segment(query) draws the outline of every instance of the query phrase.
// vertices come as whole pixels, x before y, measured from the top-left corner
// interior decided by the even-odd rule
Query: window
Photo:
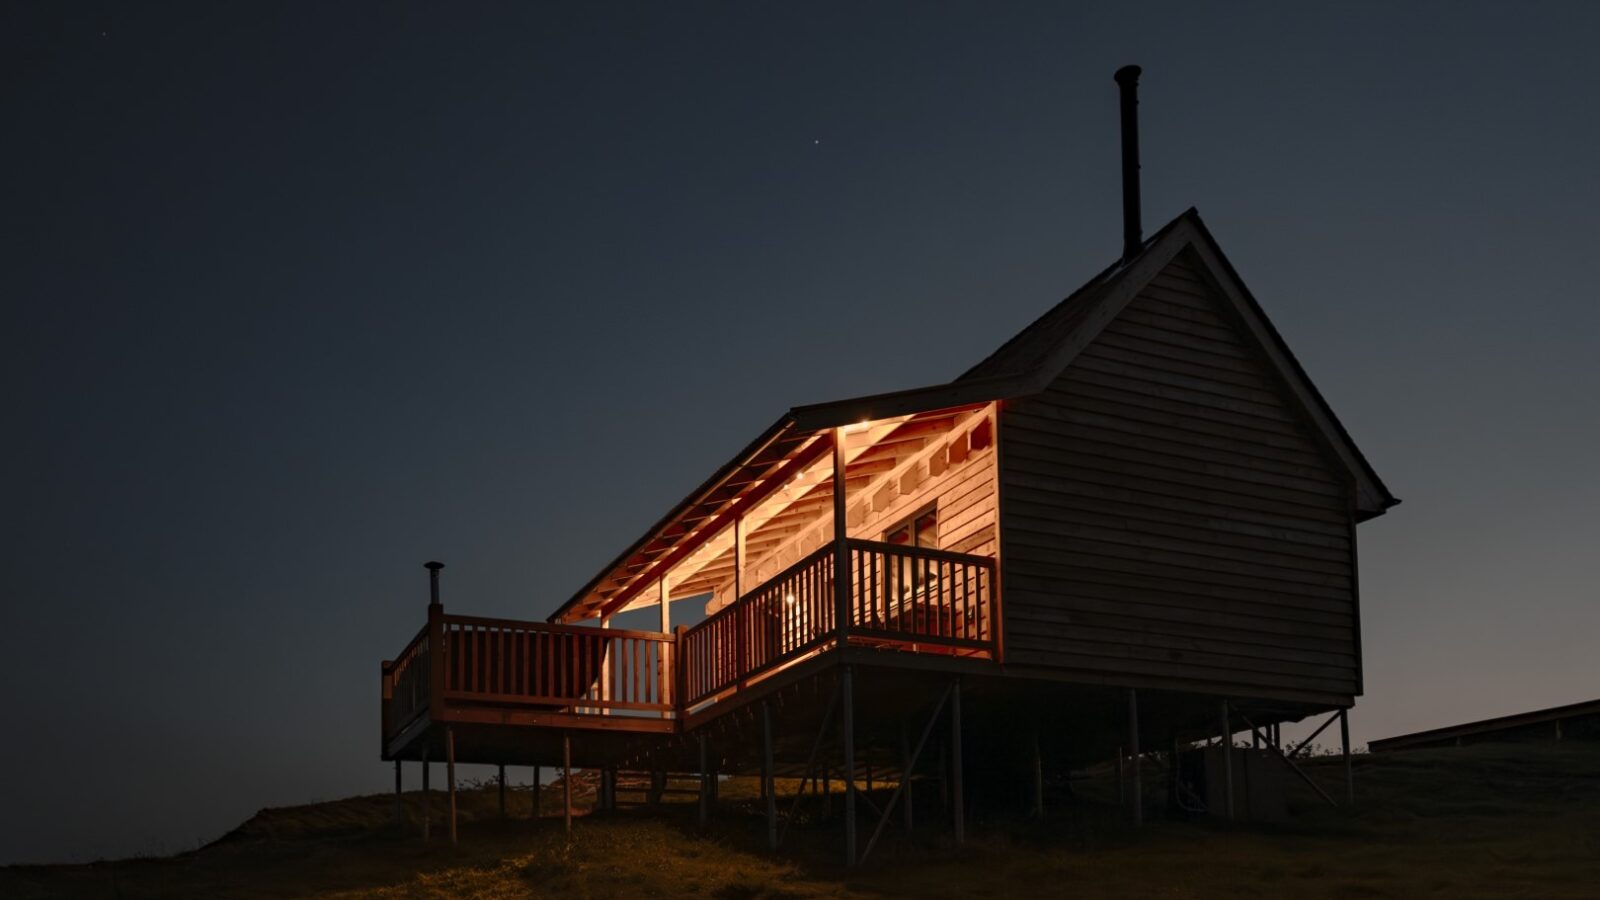
[[[937,549],[937,509],[931,505],[885,531],[884,539],[887,543],[918,548]],[[886,597],[899,598],[905,595],[915,594],[934,575],[924,566],[903,558],[897,564],[891,563],[885,573]]]

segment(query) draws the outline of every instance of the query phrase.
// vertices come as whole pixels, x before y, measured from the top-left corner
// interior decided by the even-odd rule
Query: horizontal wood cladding
[[[1001,419],[1006,654],[1009,663],[1080,673],[1086,678],[1251,696],[1350,696],[1359,690],[1351,515],[1344,473],[1316,441],[1303,414],[1228,306],[1181,256],[1138,295],[1043,393],[1008,403]]]

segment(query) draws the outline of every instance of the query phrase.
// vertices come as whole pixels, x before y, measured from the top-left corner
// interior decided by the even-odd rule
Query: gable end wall
[[[1352,513],[1345,473],[1312,436],[1311,428],[1227,304],[1188,258],[1180,256],[1157,276],[1042,394],[1008,402],[1001,418],[1006,659],[1009,665],[1043,667],[1087,680],[1222,694],[1325,701],[1360,693]]]

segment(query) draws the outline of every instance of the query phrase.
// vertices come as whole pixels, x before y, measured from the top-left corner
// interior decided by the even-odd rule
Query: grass
[[[431,843],[393,825],[393,796],[372,796],[301,807],[264,810],[231,834],[200,850],[169,858],[108,861],[86,865],[0,868],[0,897],[316,897],[320,898],[701,896],[724,899],[859,896],[1220,898],[1241,896],[1327,898],[1495,897],[1594,898],[1600,891],[1600,744],[1477,747],[1357,757],[1358,809],[1352,813],[1328,808],[1302,787],[1290,797],[1296,815],[1285,825],[1153,821],[1137,831],[1125,826],[1110,799],[1115,785],[1103,780],[1076,784],[1076,801],[1059,797],[1044,822],[1002,817],[972,823],[966,844],[955,845],[936,815],[936,797],[919,798],[919,834],[908,841],[892,826],[866,867],[847,871],[840,866],[842,831],[817,805],[797,821],[779,855],[764,851],[764,823],[751,781],[726,782],[712,829],[702,835],[695,827],[692,802],[579,816],[571,842],[561,829],[556,792],[545,791],[546,818],[529,822],[530,792],[512,791],[511,820],[500,822],[493,789],[463,791],[461,843],[452,849],[437,819]],[[1317,761],[1312,773],[1332,790],[1338,783],[1338,766]],[[421,795],[406,795],[410,815],[417,816]],[[862,842],[875,823],[864,812]]]

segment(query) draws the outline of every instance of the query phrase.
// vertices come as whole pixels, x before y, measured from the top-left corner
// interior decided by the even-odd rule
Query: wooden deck
[[[698,624],[672,634],[445,614],[442,605],[430,603],[428,622],[395,658],[382,664],[383,759],[440,760],[445,754],[443,727],[457,725],[456,761],[507,764],[554,763],[562,735],[570,735],[582,765],[606,765],[647,750],[652,740],[707,723],[780,685],[786,670],[809,671],[850,658],[917,659],[921,666],[955,672],[995,664],[1000,658],[998,599],[993,558],[863,540],[829,543]]]

